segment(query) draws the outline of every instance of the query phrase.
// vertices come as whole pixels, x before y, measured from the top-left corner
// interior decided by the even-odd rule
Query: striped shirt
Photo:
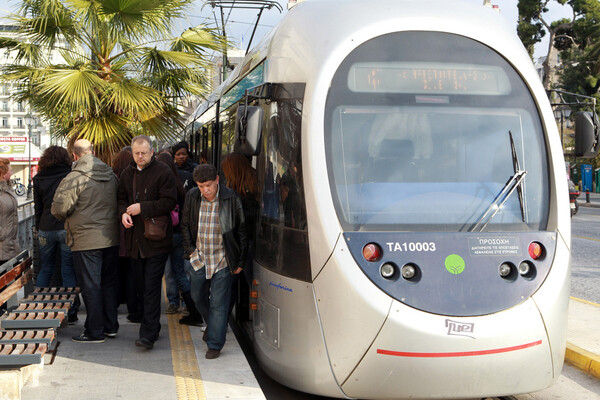
[[[198,235],[196,239],[196,250],[192,255],[190,259],[192,266],[196,271],[205,266],[206,279],[211,279],[214,274],[228,266],[225,257],[225,253],[223,239],[220,229],[219,218],[219,192],[211,202],[202,197],[199,210],[198,225]]]

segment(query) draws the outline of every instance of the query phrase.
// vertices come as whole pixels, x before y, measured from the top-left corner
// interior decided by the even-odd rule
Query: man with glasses
[[[169,219],[163,239],[149,239],[145,229],[145,220],[155,220],[169,216],[176,204],[176,188],[172,178],[172,173],[168,166],[155,160],[151,139],[143,134],[133,138],[131,144],[134,162],[121,173],[119,184],[118,199],[119,214],[121,222],[125,228],[125,244],[128,255],[132,259],[140,293],[142,293],[142,319],[138,339],[134,344],[151,350],[160,333],[161,292],[161,283],[166,261],[172,246],[172,225]]]

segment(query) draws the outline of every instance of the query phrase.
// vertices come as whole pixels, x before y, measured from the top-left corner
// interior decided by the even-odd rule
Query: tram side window
[[[295,100],[282,100],[270,105],[266,111],[267,126],[263,139],[263,150],[257,164],[259,183],[262,188],[261,199],[261,207],[257,235],[257,259],[263,266],[283,275],[307,281],[311,280],[310,267],[302,170],[301,145],[301,120],[302,102]]]

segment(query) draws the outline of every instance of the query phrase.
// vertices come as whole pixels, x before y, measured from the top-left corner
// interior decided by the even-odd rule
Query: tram
[[[567,181],[561,144],[549,101],[530,59],[511,26],[493,9],[457,1],[437,0],[305,0],[291,9],[276,28],[246,56],[225,83],[191,115],[183,135],[195,152],[217,166],[224,155],[235,152],[250,156],[259,176],[260,196],[253,264],[252,333],[255,353],[263,369],[278,382],[300,391],[339,398],[380,399],[478,398],[534,392],[552,385],[560,375],[564,359],[570,279],[570,219]],[[590,133],[596,128],[588,117]]]

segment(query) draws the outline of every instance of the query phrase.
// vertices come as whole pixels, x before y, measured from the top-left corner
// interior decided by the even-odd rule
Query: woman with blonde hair
[[[17,210],[18,204],[17,200],[13,194],[10,182],[10,178],[12,174],[12,168],[8,159],[4,158],[0,158],[0,221],[3,221],[0,225],[0,265],[18,255],[20,251],[20,247],[18,239],[18,217]]]

